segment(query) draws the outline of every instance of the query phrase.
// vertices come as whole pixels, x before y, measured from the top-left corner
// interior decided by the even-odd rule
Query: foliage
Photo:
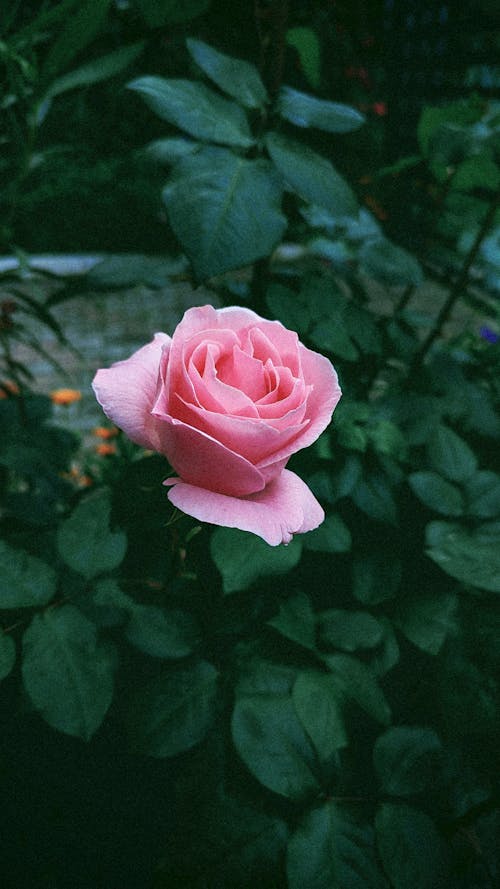
[[[164,460],[117,437],[115,453],[99,459],[82,457],[90,490],[77,485],[71,471],[77,441],[53,422],[49,399],[7,386],[16,365],[6,363],[0,396],[0,608],[0,672],[5,690],[21,689],[36,732],[39,716],[54,729],[96,745],[110,725],[118,747],[160,761],[171,757],[175,781],[175,821],[155,877],[155,887],[264,886],[356,889],[493,888],[496,880],[495,829],[498,825],[498,622],[500,506],[498,343],[473,332],[454,341],[442,336],[442,314],[422,337],[419,318],[407,311],[405,294],[423,281],[422,264],[409,250],[403,234],[397,244],[358,202],[359,196],[333,162],[305,143],[305,133],[317,127],[341,140],[364,120],[356,109],[285,86],[274,95],[256,67],[192,38],[186,48],[208,81],[144,76],[129,84],[169,126],[183,129],[149,145],[148,154],[171,168],[163,194],[171,225],[199,282],[257,260],[249,286],[225,276],[217,289],[223,302],[233,304],[236,285],[246,304],[294,329],[308,346],[324,351],[338,369],[344,393],[331,426],[312,448],[291,459],[326,509],[325,523],[286,547],[270,548],[257,537],[228,528],[195,527],[189,518],[172,512],[161,483],[170,471]],[[436,227],[448,225],[453,209],[479,200],[478,227],[450,292],[456,304],[467,287],[472,262],[494,232],[498,125],[475,100],[423,113],[419,133],[422,156],[444,197]],[[135,278],[156,282],[171,266],[137,255],[124,264],[115,258],[93,273],[103,287]],[[174,4],[136,3],[148,24],[167,21]],[[55,42],[47,58],[53,71],[70,51]],[[391,310],[382,314],[372,293],[380,286]],[[50,324],[48,308],[18,300]],[[294,32],[288,42],[307,53],[304,35]],[[453,159],[447,157],[450,132],[457,138]],[[453,160],[456,189],[445,171]],[[203,3],[174,5],[200,11]]]

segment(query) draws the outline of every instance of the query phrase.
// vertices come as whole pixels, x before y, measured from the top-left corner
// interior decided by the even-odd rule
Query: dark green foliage
[[[173,828],[161,826],[154,889],[254,889],[492,889],[497,881],[499,681],[500,506],[498,317],[482,292],[475,298],[493,326],[486,338],[473,329],[453,338],[434,304],[419,313],[423,273],[433,269],[435,239],[445,234],[455,275],[454,306],[467,292],[471,262],[491,289],[498,274],[498,110],[478,98],[423,110],[418,133],[420,155],[402,159],[373,177],[377,199],[394,177],[405,206],[405,225],[384,219],[375,198],[362,210],[363,184],[345,176],[345,154],[361,137],[364,117],[356,108],[326,99],[322,31],[304,26],[305,12],[283,38],[300,64],[297,71],[319,95],[304,93],[305,83],[279,84],[249,58],[235,58],[221,37],[212,44],[185,33],[211,33],[207,16],[199,30],[184,29],[210,6],[201,0],[181,3],[134,0],[130,14],[138,33],[114,48],[93,46],[111,12],[109,3],[54,3],[39,19],[54,28],[33,93],[23,93],[38,128],[80,95],[84,117],[90,112],[84,91],[121,75],[160,119],[141,137],[149,113],[128,90],[120,93],[139,116],[137,147],[151,139],[139,161],[101,159],[84,174],[120,194],[129,169],[140,169],[151,194],[161,188],[170,226],[186,256],[151,255],[143,240],[124,257],[117,249],[87,275],[84,286],[101,292],[142,284],[159,290],[178,275],[199,282],[214,277],[222,304],[240,302],[296,331],[306,347],[324,352],[335,364],[344,393],[331,425],[315,444],[289,461],[325,507],[326,519],[317,529],[276,548],[239,529],[198,525],[172,509],[161,481],[170,475],[167,462],[120,439],[111,460],[89,461],[88,492],[71,481],[77,437],[54,424],[49,398],[29,393],[30,369],[14,359],[11,346],[35,318],[65,342],[49,307],[24,287],[19,275],[4,280],[17,311],[0,304],[0,331],[4,357],[0,378],[0,674],[6,730],[19,719],[34,750],[46,724],[93,752],[109,731],[114,751],[133,751],[133,768],[171,760],[172,785],[158,779],[157,798],[169,797]],[[14,183],[17,231],[46,200],[62,201],[65,152],[23,178],[17,195],[10,159],[0,172]],[[413,207],[406,186],[416,171],[438,191],[430,225],[426,200]],[[172,59],[143,75],[143,43],[172,39]],[[413,212],[429,234],[430,255],[413,255]],[[255,262],[251,281],[224,273]],[[81,172],[73,181],[77,201],[87,197]],[[154,803],[146,819],[148,832],[158,815]],[[18,35],[7,43],[16,52],[25,46]],[[59,298],[82,295],[70,285]]]

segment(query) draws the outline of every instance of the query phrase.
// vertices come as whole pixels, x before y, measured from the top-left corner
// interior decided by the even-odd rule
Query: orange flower
[[[15,382],[8,380],[0,382],[0,399],[4,399],[10,396],[19,394],[19,386]]]
[[[96,453],[102,456],[107,456],[112,455],[117,453],[117,449],[115,443],[102,443],[97,445],[95,449]]]
[[[52,402],[56,405],[68,406],[73,403],[81,400],[82,396],[81,392],[78,390],[66,388],[60,388],[52,391],[50,395]]]
[[[373,195],[366,195],[364,202],[379,220],[384,221],[388,219],[389,215],[385,209],[381,205],[374,197]]]
[[[117,427],[97,427],[92,430],[93,436],[106,440],[116,437],[120,433]]]

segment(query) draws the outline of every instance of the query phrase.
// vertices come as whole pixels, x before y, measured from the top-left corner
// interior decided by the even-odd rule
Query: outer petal
[[[315,528],[324,520],[324,512],[307,485],[294,473],[285,469],[278,478],[266,486],[262,492],[245,497],[237,498],[206,490],[186,483],[178,479],[168,479],[163,483],[172,487],[168,495],[171,502],[180,509],[197,520],[251,532],[261,537],[272,546],[290,542],[294,533],[301,533]]]
[[[228,448],[205,433],[169,416],[165,417],[158,421],[160,440],[158,450],[165,455],[177,473],[190,485],[238,497],[261,491],[265,485],[265,476],[253,465],[242,456]]]
[[[331,420],[332,414],[342,394],[338,381],[337,374],[330,361],[322,355],[306,348],[299,343],[303,374],[306,385],[312,387],[307,397],[306,417],[310,419],[308,424],[290,443],[286,444],[268,458],[263,457],[257,465],[262,468],[278,460],[287,459],[294,453],[312,444],[327,427]]]
[[[98,370],[92,384],[97,400],[108,417],[127,434],[132,441],[148,449],[160,450],[159,443],[158,421],[150,414],[156,399],[158,372],[162,351],[170,348],[171,338],[163,333],[156,333],[153,341],[136,351],[130,358],[113,364],[110,368]]]

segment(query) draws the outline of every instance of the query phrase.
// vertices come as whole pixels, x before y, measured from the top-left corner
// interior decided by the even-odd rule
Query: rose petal
[[[263,489],[265,482],[265,476],[242,456],[234,452],[204,433],[174,418],[167,417],[157,421],[160,432],[159,452],[166,456],[176,472],[189,484],[230,495],[241,496],[254,493]]]
[[[257,465],[262,469],[269,464],[281,459],[286,459],[299,450],[312,444],[327,427],[331,420],[332,413],[342,394],[338,381],[337,374],[329,360],[320,354],[312,351],[299,344],[303,374],[306,385],[311,387],[307,396],[306,417],[310,418],[308,425],[304,424],[301,433],[286,444],[268,458],[264,456]]]
[[[158,422],[150,413],[156,398],[159,366],[163,351],[168,352],[171,341],[170,337],[163,333],[156,333],[153,341],[136,351],[130,358],[115,363],[110,368],[98,370],[92,384],[97,400],[113,423],[123,430],[132,441],[148,449],[158,450],[159,441]]]
[[[227,496],[188,484],[178,479],[167,479],[164,484],[172,487],[168,494],[169,500],[179,509],[198,520],[217,525],[236,528],[254,533],[273,546],[283,543],[289,543],[294,533],[302,533],[316,528],[324,520],[324,512],[307,485],[295,474],[286,469],[260,493],[240,498]]]
[[[187,404],[178,398],[178,408],[172,411],[175,417],[189,426],[202,431],[209,437],[221,442],[232,452],[242,454],[246,460],[254,463],[274,461],[274,453],[280,451],[276,459],[281,459],[286,446],[290,446],[290,453],[294,452],[290,441],[300,437],[310,421],[300,419],[293,425],[288,425],[281,431],[262,419],[231,416],[209,412],[194,405]],[[155,405],[153,412],[156,417],[168,419],[168,415],[161,413]]]

